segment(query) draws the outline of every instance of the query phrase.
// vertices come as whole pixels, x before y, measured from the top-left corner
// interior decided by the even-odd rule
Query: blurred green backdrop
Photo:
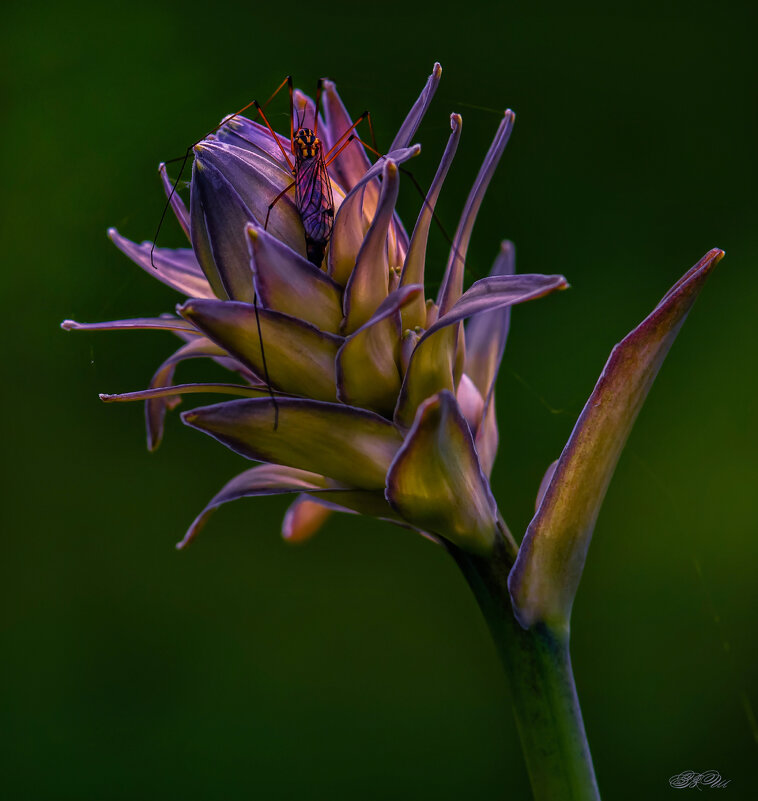
[[[758,235],[756,227],[756,60],[754,4],[699,2],[635,4],[631,14],[607,5],[482,3],[444,5],[189,3],[13,3],[5,7],[1,42],[4,151],[2,213],[6,315],[4,537],[2,568],[2,784],[4,797],[24,799],[527,799],[527,782],[501,671],[478,610],[451,560],[427,542],[375,521],[338,516],[306,547],[287,547],[277,534],[286,499],[243,501],[220,510],[194,547],[179,555],[172,546],[207,499],[245,463],[172,417],[160,452],[145,453],[141,406],[102,406],[95,393],[142,388],[175,341],[159,333],[65,334],[57,328],[64,316],[90,321],[168,311],[179,298],[133,266],[104,237],[109,224],[136,240],[151,238],[164,202],[154,168],[254,96],[265,97],[288,72],[307,90],[321,74],[334,77],[352,113],[371,108],[380,146],[385,148],[437,59],[444,66],[443,82],[417,139],[425,146],[414,173],[426,185],[444,143],[450,110],[464,114],[463,141],[438,209],[451,230],[504,106],[517,110],[517,126],[477,223],[470,263],[485,274],[502,237],[516,241],[521,272],[564,272],[573,290],[516,310],[498,392],[502,442],[494,479],[495,494],[514,532],[524,531],[543,469],[557,456],[613,344],[646,315],[673,281],[713,245],[728,251],[680,335],[631,436],[600,517],[572,620],[576,679],[605,799],[665,799],[674,773],[715,769],[731,781],[724,797],[752,799],[757,748],[749,703],[756,704],[756,510]],[[420,198],[406,185],[400,207],[411,227]],[[445,259],[445,242],[439,235],[433,244],[438,274]],[[164,245],[182,240],[172,223],[162,233]]]

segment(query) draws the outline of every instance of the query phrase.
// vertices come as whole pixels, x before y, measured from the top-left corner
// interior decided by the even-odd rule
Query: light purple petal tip
[[[166,317],[150,318],[135,318],[94,323],[82,323],[68,319],[61,322],[61,328],[66,331],[131,330],[160,330],[179,331],[196,334],[200,333],[190,322],[171,315]]]
[[[414,104],[401,126],[391,146],[390,151],[409,145],[425,114],[437,89],[442,73],[442,68],[439,63],[435,63],[433,69],[421,94]]]
[[[411,237],[402,272],[400,285],[424,283],[425,261],[429,232],[439,194],[458,147],[462,128],[462,120],[459,114],[451,114],[450,121],[452,131],[428,193],[424,201]],[[403,316],[403,324],[405,328],[426,327],[426,309],[422,298],[420,302],[408,308]]]
[[[465,263],[468,248],[475,220],[489,184],[510,137],[515,119],[515,114],[507,109],[488,151],[469,195],[454,238],[444,278],[437,300],[441,315],[447,312],[462,294]]]

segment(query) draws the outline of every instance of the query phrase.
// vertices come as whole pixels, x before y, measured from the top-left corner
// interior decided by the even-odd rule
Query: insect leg
[[[422,198],[424,206],[430,211],[433,220],[450,248],[455,251],[455,256],[464,263],[464,269],[476,280],[482,277],[477,272],[466,265],[466,262],[461,255],[456,247],[453,240],[446,230],[435,210],[429,203],[427,197],[418,181],[409,169],[399,166],[400,172],[407,176]]]
[[[225,119],[201,138],[188,147],[183,157],[172,159],[167,163],[181,159],[182,163],[177,177],[173,185],[163,210],[151,246],[150,255],[151,266],[156,269],[154,262],[154,252],[160,231],[169,207],[173,198],[190,155],[194,147],[218,130],[232,119],[240,115],[253,105],[260,110],[259,104],[253,100]],[[290,89],[290,100],[292,96],[292,90],[291,75],[283,83],[269,99],[268,103],[284,84],[289,81]],[[264,119],[276,142],[281,145],[264,115]],[[284,150],[281,149],[291,169],[292,165]]]
[[[378,152],[378,147],[376,139],[371,116],[369,112],[366,112],[367,121],[369,128],[371,139],[373,146],[373,152]]]
[[[445,229],[436,212],[429,204],[426,195],[414,175],[404,167],[400,166],[399,169],[404,175],[408,176],[421,197],[423,202],[429,209],[433,219],[449,246],[456,251],[456,255],[460,258],[456,248],[452,239]],[[384,154],[382,154],[355,134],[352,134],[339,148],[336,152],[329,151],[331,154],[325,162],[325,166],[329,166],[352,141],[356,140],[379,158],[384,158]],[[480,277],[474,271],[470,271],[474,276],[475,279]]]
[[[293,89],[293,83],[292,76],[288,75],[282,83],[277,88],[259,110],[263,116],[262,110],[265,109],[286,83],[288,89],[290,108],[290,141],[292,154],[294,151],[293,139],[294,135],[294,112]],[[267,126],[271,132],[271,127],[268,123],[264,116],[264,118]]]
[[[166,215],[174,196],[181,177],[194,145],[188,147],[184,155],[178,176],[174,182],[165,204],[152,242],[150,252],[150,261],[153,269],[157,269],[154,263],[154,252],[159,234]]]
[[[332,153],[330,157],[324,161],[324,166],[327,167],[335,161],[335,160],[342,152],[353,140],[357,138],[356,136],[350,136],[339,148],[336,152]]]
[[[334,152],[334,146],[325,157],[325,165],[328,166],[335,160],[351,141],[356,140],[379,158],[384,158],[385,154],[380,153],[375,147],[376,143],[370,112],[364,112],[345,133],[347,134],[357,126],[365,116],[368,124],[374,146],[370,145],[354,133]],[[424,191],[411,171],[400,165],[399,170],[409,178],[421,197],[423,202],[429,209],[435,223],[441,232],[445,240],[451,248],[456,250],[456,255],[460,257],[452,239],[445,229],[436,212],[429,204]],[[479,277],[474,273],[475,278]]]
[[[293,181],[275,197],[275,199],[269,204],[266,217],[264,224],[264,230],[266,230],[271,212],[273,208],[280,199],[290,190],[297,184]]]
[[[323,88],[323,79],[319,78],[317,82],[316,101],[315,105],[314,124],[314,135],[318,136],[318,126],[319,112]]]
[[[274,421],[273,430],[276,431],[278,427],[279,415],[279,407],[270,381],[264,347],[259,314],[258,298],[257,291],[254,295],[254,309],[257,331],[259,339],[264,377],[267,385],[274,410]]]
[[[264,113],[263,109],[257,101],[252,101],[256,109],[262,118],[265,124],[272,136],[274,140],[278,145],[291,171],[294,175],[295,170],[289,155],[287,153],[273,129]],[[292,131],[293,122],[291,118],[290,126]],[[292,141],[292,135],[291,137],[291,143]]]
[[[331,155],[326,162],[326,166],[330,165],[345,148],[348,144],[354,140],[358,142],[371,152],[375,154],[378,158],[384,158],[386,154],[382,154],[355,134],[352,134],[345,143],[342,144],[337,152]],[[404,172],[408,171],[403,170]]]
[[[399,170],[410,179],[412,183],[422,197],[424,205],[428,208],[435,222],[449,246],[453,248],[453,241],[445,229],[436,212],[428,202],[426,195],[418,181],[410,171],[401,166],[400,165]]]
[[[370,118],[370,114],[368,111],[364,111],[340,137],[332,146],[332,147],[328,152],[324,154],[324,157],[327,162],[330,162],[330,156],[343,142],[351,133],[355,129],[357,125],[365,119]]]
[[[269,378],[264,346],[259,315],[258,297],[257,292],[254,295],[254,307],[257,330],[259,338],[264,376],[267,385],[274,409],[274,431],[278,429],[279,411],[279,407]],[[295,186],[295,182],[293,182],[279,193],[273,201],[269,204],[263,230],[266,231],[271,211],[278,201],[290,190]]]

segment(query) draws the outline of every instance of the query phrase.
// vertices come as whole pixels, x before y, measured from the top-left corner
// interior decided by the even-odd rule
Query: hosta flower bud
[[[145,399],[150,448],[161,440],[164,415],[182,396],[200,392],[238,394],[241,398],[184,411],[183,421],[258,464],[227,483],[194,522],[182,544],[195,536],[214,508],[237,497],[294,492],[299,498],[288,513],[283,530],[290,539],[304,539],[325,520],[324,507],[384,518],[479,554],[489,552],[500,535],[498,509],[488,481],[497,445],[493,387],[507,332],[509,307],[568,286],[561,275],[514,275],[512,246],[505,243],[491,274],[464,291],[464,265],[476,215],[516,119],[506,111],[464,206],[439,292],[432,298],[425,287],[426,248],[435,207],[454,157],[463,128],[460,115],[451,115],[449,140],[409,238],[395,210],[403,165],[421,152],[412,140],[434,94],[442,72],[437,64],[418,100],[405,119],[387,154],[370,163],[360,142],[344,138],[352,124],[332,82],[323,82],[323,110],[299,91],[293,98],[307,132],[298,141],[321,143],[322,183],[311,186],[322,206],[332,197],[333,217],[322,261],[303,222],[303,176],[291,142],[253,121],[236,115],[195,147],[188,211],[160,170],[173,209],[192,247],[172,250],[136,245],[113,232],[114,242],[143,268],[188,297],[173,316],[98,324],[107,328],[132,327],[168,329],[186,343],[163,363],[146,390],[104,399]],[[210,357],[237,375],[237,383],[175,384],[174,373],[181,360]]]

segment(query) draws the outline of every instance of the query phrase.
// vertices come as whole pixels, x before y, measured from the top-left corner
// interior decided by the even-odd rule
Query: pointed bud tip
[[[79,325],[75,320],[66,319],[59,324],[62,330],[68,331],[78,329]]]
[[[701,266],[699,272],[704,272],[708,273],[726,256],[725,251],[719,248],[713,248],[705,255],[701,261]]]
[[[439,79],[441,77],[442,71],[442,67],[440,63],[439,62],[435,62],[434,64],[432,73],[434,77]]]
[[[191,320],[192,316],[196,313],[195,305],[191,299],[186,301],[182,304],[177,304],[175,308],[177,314],[183,318]]]
[[[176,550],[181,551],[185,550],[192,541],[198,531],[193,524],[182,539],[178,542],[175,545]]]

